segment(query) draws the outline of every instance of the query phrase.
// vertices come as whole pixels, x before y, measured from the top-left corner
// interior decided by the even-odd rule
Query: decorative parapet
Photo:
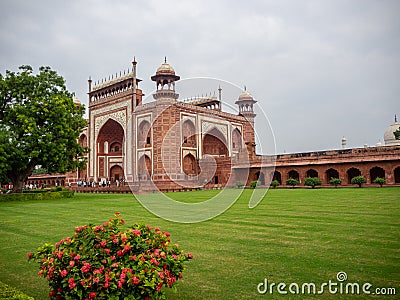
[[[319,151],[298,153],[284,154],[277,155],[277,166],[293,165],[316,164],[341,163],[349,162],[354,163],[354,162],[377,161],[381,161],[400,160],[400,146],[382,146],[380,147],[354,148],[352,149],[335,150]]]

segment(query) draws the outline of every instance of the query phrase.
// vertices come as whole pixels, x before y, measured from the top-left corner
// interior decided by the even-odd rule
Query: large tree
[[[20,192],[24,183],[32,173],[36,166],[40,166],[46,169],[50,173],[58,172],[63,173],[74,170],[78,167],[83,167],[85,162],[83,158],[87,149],[79,145],[78,140],[82,128],[86,126],[86,122],[83,116],[85,107],[75,105],[71,93],[67,91],[64,79],[49,67],[39,67],[39,74],[34,74],[31,66],[21,66],[18,72],[6,71],[5,77],[0,73],[0,180],[10,180],[14,185],[13,192]]]

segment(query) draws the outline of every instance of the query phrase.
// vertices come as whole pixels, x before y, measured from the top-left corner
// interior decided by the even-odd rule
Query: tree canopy
[[[336,187],[342,183],[342,180],[339,178],[333,178],[335,177],[331,178],[329,182],[330,184],[335,186]]]
[[[373,180],[373,183],[380,185],[381,188],[385,183],[386,185],[386,180],[385,178],[377,177]]]
[[[308,186],[312,186],[310,187],[315,188],[315,186],[321,185],[322,183],[322,181],[317,177],[307,177],[304,182],[305,185]]]
[[[272,182],[271,180],[270,187],[271,185],[274,189],[275,188],[280,185],[279,181],[277,180],[273,180]]]
[[[10,180],[14,185],[14,192],[21,190],[24,182],[38,165],[46,169],[50,173],[58,172],[63,173],[74,170],[78,167],[84,167],[84,155],[87,149],[78,144],[78,138],[82,130],[87,125],[83,116],[85,107],[75,105],[71,93],[67,91],[64,79],[49,67],[39,67],[39,74],[34,74],[31,66],[21,66],[18,73],[7,70],[5,76],[0,73],[0,181]]]
[[[294,187],[294,186],[299,184],[300,183],[299,180],[295,179],[290,177],[290,179],[289,177],[286,181],[286,184],[292,186],[293,189]]]
[[[366,179],[365,177],[360,175],[360,176],[353,177],[351,180],[351,184],[357,184],[361,189],[362,185],[362,184],[366,183]]]

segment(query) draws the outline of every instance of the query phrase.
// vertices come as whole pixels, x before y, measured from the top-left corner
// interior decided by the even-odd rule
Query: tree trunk
[[[13,186],[12,193],[20,193],[22,192],[22,188],[24,183],[24,180],[14,180],[13,182]]]
[[[28,177],[32,175],[33,169],[34,171],[35,165],[29,165],[28,168],[22,171],[17,171],[9,176],[13,184],[12,194],[13,193],[21,193],[24,183],[28,178]]]

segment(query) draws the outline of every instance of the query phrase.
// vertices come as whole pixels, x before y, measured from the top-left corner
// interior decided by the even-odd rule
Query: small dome
[[[395,122],[389,126],[386,130],[384,134],[384,141],[386,146],[389,146],[400,145],[400,140],[396,140],[395,137],[394,132],[400,129],[400,121],[399,123],[396,119]]]
[[[163,64],[157,69],[156,74],[157,75],[161,75],[166,74],[171,75],[175,75],[175,71],[174,70],[171,66],[171,65],[167,63],[166,58]]]
[[[80,100],[75,96],[73,96],[73,100],[74,104],[80,106],[82,104]]]
[[[238,99],[238,100],[242,101],[243,100],[254,100],[253,96],[247,91],[245,89],[240,95]]]

